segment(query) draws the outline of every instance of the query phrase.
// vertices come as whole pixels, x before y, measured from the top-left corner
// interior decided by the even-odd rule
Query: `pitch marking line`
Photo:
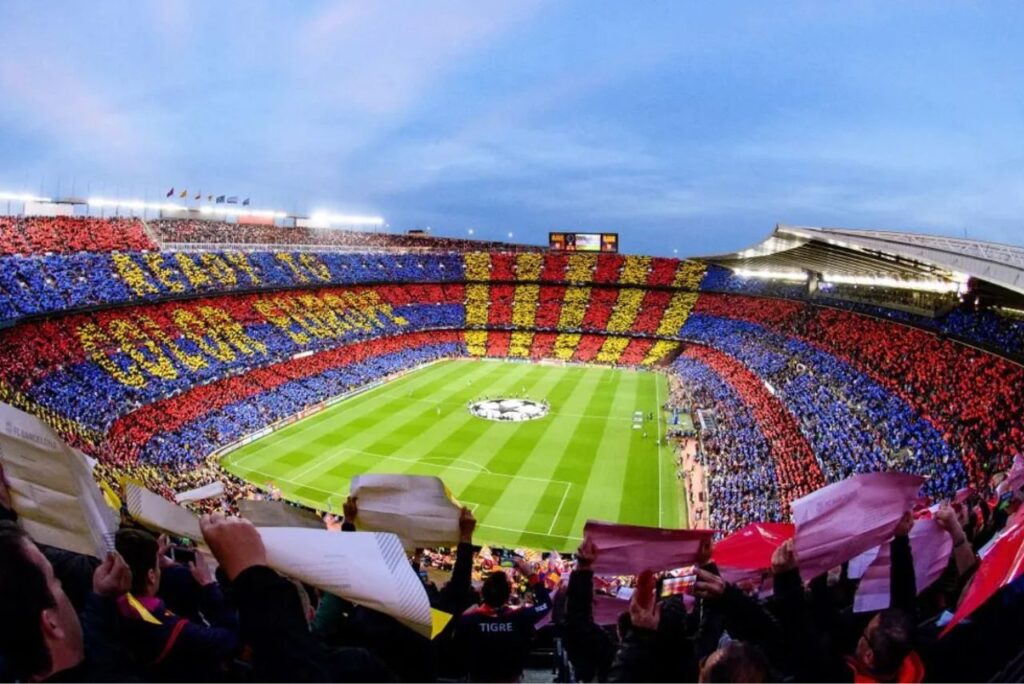
[[[565,483],[565,488],[562,496],[561,501],[549,527],[547,534],[551,535],[553,529],[560,516],[569,491],[571,487],[571,483]]]
[[[535,531],[518,529],[486,524],[487,523],[478,523],[476,527],[486,528],[523,534],[528,534],[540,536],[555,536],[553,535],[546,535]],[[570,535],[558,535],[558,538],[562,538],[582,541],[582,537]],[[499,546],[496,543],[495,546]]]

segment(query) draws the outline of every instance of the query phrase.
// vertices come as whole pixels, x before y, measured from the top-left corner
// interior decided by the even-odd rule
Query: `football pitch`
[[[422,367],[387,383],[341,401],[327,409],[229,453],[221,463],[229,471],[260,486],[272,481],[287,499],[339,514],[353,476],[365,473],[395,473],[439,476],[460,503],[472,508],[478,521],[475,542],[574,551],[587,519],[666,527],[685,525],[685,497],[680,495],[672,447],[655,445],[666,431],[660,406],[668,394],[663,375],[651,372],[599,367],[545,365],[485,360],[446,360]],[[550,403],[546,417],[520,422],[499,422],[471,415],[467,404],[486,398],[526,397]],[[643,422],[634,428],[636,411],[643,412]]]

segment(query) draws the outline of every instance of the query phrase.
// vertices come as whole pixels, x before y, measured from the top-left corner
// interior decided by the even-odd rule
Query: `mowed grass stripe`
[[[600,417],[586,417],[577,420],[567,444],[560,454],[551,479],[575,482],[575,486],[566,491],[565,487],[553,482],[549,484],[539,504],[528,522],[523,528],[527,530],[520,538],[520,544],[528,546],[563,548],[572,527],[572,523],[585,491],[587,481],[594,467],[594,460],[602,440],[607,422]],[[607,415],[609,404],[616,394],[623,374],[603,369],[594,388],[590,391],[584,414],[588,416]],[[567,522],[560,525],[563,517]]]
[[[625,473],[628,450],[633,448],[648,449],[653,449],[653,441],[645,442],[641,437],[642,431],[632,429],[632,418],[637,402],[636,393],[640,390],[642,374],[631,372],[621,374],[619,383],[615,393],[608,403],[607,410],[613,416],[628,416],[628,422],[606,422],[593,456],[593,464],[584,488],[575,494],[572,501],[572,517],[566,518],[564,510],[559,525],[571,524],[572,528],[581,530],[588,519],[620,522],[619,512],[624,494],[622,484]],[[656,508],[656,492],[635,492],[631,494],[653,508]]]
[[[488,523],[511,529],[526,530],[530,519],[539,502],[546,494],[548,487],[546,481],[552,478],[554,468],[571,439],[572,427],[579,419],[556,419],[550,417],[517,427],[530,427],[526,430],[516,429],[515,437],[496,452],[488,464],[489,470],[520,478],[504,482],[497,478],[485,474],[478,477],[464,495],[467,499],[480,502],[487,515]],[[568,407],[582,413],[599,379],[600,371],[578,368],[563,375],[548,396],[553,406]],[[563,483],[559,495],[566,488]]]
[[[638,380],[641,384],[640,390],[634,394],[635,410],[642,411],[645,417],[643,430],[631,430],[635,433],[640,433],[640,445],[634,434],[629,448],[624,454],[626,467],[621,483],[622,494],[618,516],[619,521],[626,523],[654,526],[659,525],[658,496],[658,466],[657,451],[645,447],[657,439],[658,426],[656,421],[649,421],[645,419],[649,412],[654,412],[656,417],[660,414],[660,407],[653,406],[655,393],[654,376],[646,374]],[[635,492],[646,492],[644,497],[636,496]],[[645,431],[647,435],[646,439],[642,436]]]
[[[688,513],[685,492],[680,492],[682,481],[676,478],[676,449],[665,444],[668,425],[666,412],[662,410],[662,402],[667,401],[669,394],[667,378],[661,374],[657,374],[655,378],[656,388],[655,394],[656,410],[660,420],[660,426],[663,445],[659,448],[658,456],[661,472],[661,490],[663,514],[662,525],[666,527],[686,527],[688,519]]]

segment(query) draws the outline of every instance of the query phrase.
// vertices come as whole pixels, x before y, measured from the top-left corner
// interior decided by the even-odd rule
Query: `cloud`
[[[404,2],[331,4],[313,15],[299,28],[293,45],[295,57],[291,64],[295,76],[307,84],[317,86],[317,100],[342,104],[375,116],[403,114],[443,76],[474,51],[484,48],[513,26],[532,17],[543,4],[540,0],[490,1],[469,4],[452,0],[425,3],[410,1]]]

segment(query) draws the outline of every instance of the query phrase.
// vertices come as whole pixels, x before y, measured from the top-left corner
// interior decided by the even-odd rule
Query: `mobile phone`
[[[195,562],[196,555],[194,549],[176,546],[171,548],[171,557],[176,562],[185,565]]]
[[[666,577],[661,579],[658,594],[659,599],[664,599],[676,595],[692,595],[694,586],[696,581],[696,574],[688,574],[678,577]]]

